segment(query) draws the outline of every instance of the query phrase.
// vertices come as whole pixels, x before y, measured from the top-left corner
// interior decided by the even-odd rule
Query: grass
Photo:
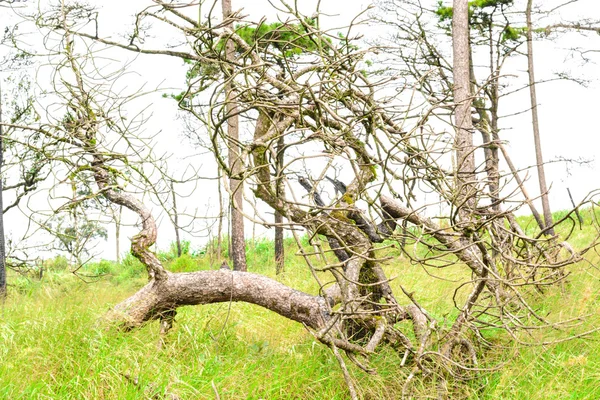
[[[253,305],[237,303],[180,308],[174,327],[161,350],[157,350],[159,339],[157,324],[153,323],[133,332],[125,333],[104,330],[97,322],[109,308],[132,293],[145,283],[144,268],[128,256],[121,264],[105,261],[89,265],[83,272],[102,275],[88,284],[69,272],[64,260],[53,260],[42,281],[10,276],[9,298],[0,310],[0,399],[168,399],[173,394],[182,399],[214,399],[218,396],[223,399],[344,399],[349,396],[339,366],[330,351],[318,342],[300,325]],[[492,349],[486,355],[483,366],[493,367],[506,362],[501,370],[483,374],[480,379],[458,384],[454,398],[490,399],[600,399],[600,332],[584,338],[543,346],[523,346]],[[595,253],[572,267],[566,284],[549,290],[534,300],[537,308],[554,320],[589,314],[577,327],[565,330],[532,331],[519,337],[530,343],[548,342],[600,326],[600,273],[595,269],[599,258]],[[457,281],[470,279],[459,266],[439,270],[413,265],[391,248],[387,253],[391,258],[385,267],[389,275],[398,277],[391,284],[399,291],[400,284],[414,295],[441,323],[453,313],[448,293],[453,293]],[[366,399],[398,399],[409,370],[398,367],[403,356],[384,346],[370,361],[379,374],[370,376],[348,363],[361,396]],[[295,252],[292,240],[286,243],[286,274],[278,279],[303,291],[316,293],[318,289],[310,273]],[[251,271],[274,277],[273,247],[267,240],[248,244],[248,261]],[[218,268],[219,261],[206,255],[174,257],[170,254],[161,254],[166,266],[175,272]],[[590,222],[592,215],[588,211],[583,229],[575,231],[571,243],[580,248],[592,239],[596,231]],[[417,393],[431,393],[436,383],[422,378],[416,381]],[[533,233],[536,229],[529,218],[519,221]],[[497,344],[508,343],[505,336],[498,334]],[[430,273],[442,276],[444,280],[431,279]],[[568,229],[566,225],[560,228],[563,236]]]

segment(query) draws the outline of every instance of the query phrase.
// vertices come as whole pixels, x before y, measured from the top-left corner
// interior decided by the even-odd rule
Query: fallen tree
[[[477,179],[483,167],[471,164],[452,165],[451,158],[458,144],[463,156],[485,150],[453,139],[449,144],[430,121],[431,110],[410,103],[410,89],[390,97],[384,90],[394,77],[369,76],[367,58],[377,49],[361,49],[346,35],[330,34],[319,27],[318,19],[307,18],[285,3],[281,4],[289,19],[284,23],[248,22],[238,13],[217,25],[191,18],[186,5],[157,1],[136,15],[136,25],[130,43],[114,41],[85,31],[94,14],[78,5],[64,7],[39,19],[64,38],[60,52],[65,57],[55,68],[69,72],[57,75],[68,114],[59,124],[24,127],[73,149],[69,166],[73,174],[91,173],[98,188],[95,194],[135,212],[140,217],[141,231],[132,238],[132,252],[148,269],[149,283],[115,307],[106,317],[112,324],[130,330],[152,320],[160,320],[163,333],[169,331],[178,307],[221,302],[246,302],[262,306],[307,327],[316,338],[334,350],[341,349],[359,366],[370,371],[356,356],[372,353],[384,342],[399,350],[413,370],[407,381],[407,386],[419,370],[429,374],[436,372],[431,362],[459,377],[454,367],[467,368],[477,363],[478,345],[485,341],[482,330],[499,327],[511,333],[534,326],[557,326],[535,312],[527,297],[528,290],[563,280],[562,268],[581,259],[581,253],[560,254],[564,246],[555,238],[527,237],[510,211],[500,206],[511,199]],[[99,91],[85,75],[92,53],[76,53],[75,44],[91,42],[136,52],[183,58],[191,64],[188,85],[178,97],[180,108],[205,124],[216,161],[229,177],[244,182],[261,201],[288,221],[287,229],[303,228],[316,245],[325,240],[336,259],[319,268],[331,274],[334,284],[322,284],[318,294],[303,293],[265,276],[226,269],[175,274],[167,271],[150,248],[156,242],[157,226],[149,209],[123,186],[123,171],[132,168],[126,155],[105,147],[107,133],[132,134],[103,102],[95,99]],[[396,294],[385,269],[395,267],[384,250],[390,244],[424,267],[442,268],[455,265],[464,267],[463,278],[449,295],[448,310],[459,309],[444,323],[437,321],[399,281],[400,293]],[[250,140],[238,143],[244,168],[232,170],[222,150],[229,140],[224,129],[228,118],[229,102],[233,100],[253,131]],[[189,44],[175,50],[145,48],[141,36],[147,20],[166,23]],[[433,192],[445,213],[440,224],[427,214],[423,192]],[[428,251],[423,258],[402,244],[407,238]],[[327,182],[334,184],[335,194],[325,201],[319,190]],[[223,52],[228,43],[233,43],[238,56],[234,61]],[[199,100],[205,92],[211,92],[208,107]],[[309,268],[315,270],[305,249],[300,247]],[[351,380],[347,379],[352,397],[356,396]],[[306,160],[320,161],[310,168]],[[442,107],[456,106],[450,101]]]

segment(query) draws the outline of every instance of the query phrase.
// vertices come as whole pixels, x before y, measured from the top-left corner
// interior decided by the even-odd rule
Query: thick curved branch
[[[141,326],[144,322],[162,318],[165,313],[169,313],[181,306],[229,302],[245,302],[255,304],[273,311],[282,316],[301,323],[313,329],[322,329],[330,318],[328,305],[325,298],[311,295],[293,289],[267,277],[251,273],[221,269],[214,271],[201,271],[189,273],[168,274],[168,279],[153,284],[149,283],[128,299],[114,307],[107,317],[110,322],[118,324],[124,329],[131,329]]]
[[[92,167],[96,183],[103,194],[110,202],[126,207],[140,216],[142,224],[142,230],[136,235],[131,238],[131,253],[145,265],[151,279],[162,280],[167,279],[167,273],[162,264],[154,253],[149,248],[156,242],[157,234],[157,228],[156,223],[149,209],[140,201],[131,195],[117,191],[110,184],[110,177],[105,165],[103,157],[98,154],[94,154],[93,157]]]

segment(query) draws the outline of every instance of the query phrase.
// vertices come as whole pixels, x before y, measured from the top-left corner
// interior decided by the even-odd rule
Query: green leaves
[[[315,52],[327,52],[332,41],[328,38],[322,38],[312,32],[310,27],[317,28],[316,19],[312,18],[307,18],[296,23],[289,23],[275,22],[271,23],[263,22],[257,25],[239,25],[235,26],[235,33],[251,48],[265,54],[262,56],[281,65],[288,59]],[[218,80],[222,73],[217,63],[201,63],[186,59],[183,61],[191,66],[186,73],[186,81],[198,80],[199,88],[194,93],[184,92],[177,94],[163,94],[163,98],[171,98],[187,106],[196,93],[203,90],[214,81]],[[223,37],[211,48],[219,53],[223,53],[228,42],[233,40],[228,37]],[[235,48],[240,57],[243,57],[246,49],[237,44]],[[340,37],[343,41],[348,42],[346,38]]]
[[[494,16],[499,9],[501,13],[504,9],[513,5],[514,0],[473,0],[469,2],[469,22],[471,27],[479,32],[483,32],[495,26],[506,24],[502,34],[502,42],[514,41],[518,41],[526,34],[526,28],[511,27],[504,18],[501,23],[494,23]],[[444,6],[444,1],[440,0],[435,13],[438,17],[440,24],[449,31],[451,30],[451,24],[453,13],[453,7],[449,6]]]
[[[503,35],[502,37],[503,41],[517,41],[522,37],[526,35],[526,33],[527,29],[523,27],[524,28],[515,28],[507,25],[505,29],[504,30]]]
[[[474,0],[469,2],[469,18],[472,25],[485,21],[490,21],[491,14],[493,14],[496,9],[512,5],[514,0]],[[435,11],[439,18],[439,22],[444,22],[451,21],[453,14],[453,7],[449,6],[444,6],[444,2],[441,0],[438,3],[438,7]]]
[[[237,25],[234,32],[239,36],[251,47],[269,52],[271,57],[278,58],[286,58],[300,55],[307,52],[316,51],[321,50],[327,40],[316,39],[309,31],[308,26],[316,27],[316,20],[312,18],[306,18],[303,22],[295,23],[286,23],[278,22],[270,23],[262,22],[258,26],[248,25]],[[218,50],[224,49],[226,39],[222,39],[217,45]],[[236,50],[241,53],[244,51],[238,46]]]

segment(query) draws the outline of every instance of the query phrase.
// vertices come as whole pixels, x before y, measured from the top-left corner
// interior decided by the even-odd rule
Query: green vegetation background
[[[218,396],[222,399],[346,399],[348,395],[340,369],[333,355],[300,325],[253,305],[237,303],[180,308],[174,327],[160,351],[158,325],[153,323],[133,332],[123,333],[104,330],[97,322],[108,309],[134,292],[146,282],[144,269],[133,257],[127,256],[120,264],[104,261],[88,264],[81,273],[100,277],[83,280],[70,273],[67,259],[58,257],[48,262],[42,280],[11,274],[8,300],[0,310],[0,399],[170,399],[173,393],[182,399],[214,399]],[[506,363],[501,370],[482,373],[479,379],[452,384],[452,398],[489,399],[600,399],[600,331],[585,338],[550,345],[501,347],[506,341],[505,335],[498,332],[489,337],[498,345],[487,351],[481,367],[493,367]],[[598,256],[595,252],[584,261],[572,266],[563,287],[554,287],[532,299],[538,311],[555,320],[588,314],[578,327],[568,330],[530,331],[519,336],[521,340],[532,343],[548,342],[600,326],[600,316]],[[441,322],[448,311],[455,283],[431,278],[421,266],[413,265],[395,249],[389,249],[387,254],[393,258],[385,266],[395,279],[393,285],[403,284]],[[371,360],[378,375],[369,375],[352,366],[350,370],[364,399],[396,399],[401,397],[402,387],[410,368],[398,368],[403,356],[383,347]],[[286,244],[286,273],[277,279],[300,290],[316,294],[318,289],[291,239]],[[220,260],[207,254],[193,254],[188,246],[184,255],[176,259],[173,248],[159,254],[170,270],[180,272],[218,268]],[[267,240],[248,244],[248,270],[276,278],[272,243]],[[592,213],[584,210],[585,224],[576,227],[570,244],[581,249],[598,234]],[[435,382],[420,378],[413,389],[417,397],[435,394]],[[457,266],[435,272],[446,279],[459,279],[464,270]],[[533,232],[535,227],[531,219],[524,217],[519,221]],[[563,235],[574,226],[569,222],[560,226]]]

